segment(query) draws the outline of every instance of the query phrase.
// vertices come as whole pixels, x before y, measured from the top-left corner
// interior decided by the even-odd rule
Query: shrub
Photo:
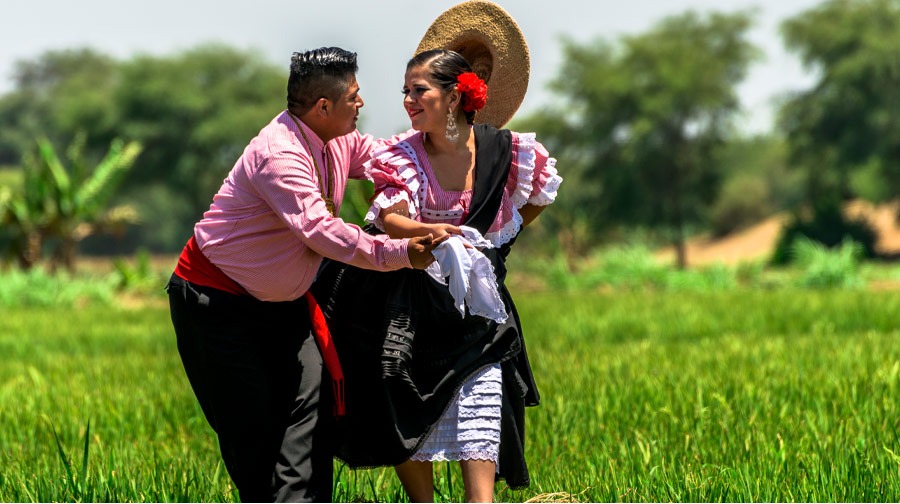
[[[41,268],[32,268],[29,272],[16,269],[0,273],[0,306],[9,307],[65,306],[70,307],[86,304],[112,305],[115,298],[115,285],[111,277],[74,277],[65,273],[50,274]]]
[[[805,217],[798,212],[794,217],[784,228],[773,253],[772,264],[779,265],[788,264],[793,259],[792,248],[795,241],[804,238],[818,242],[827,247],[836,247],[848,239],[858,244],[862,249],[863,256],[871,258],[876,256],[875,250],[876,234],[870,225],[864,220],[856,220],[848,219],[841,210],[840,205],[835,203],[825,203],[816,206],[811,217]]]
[[[843,242],[838,249],[830,249],[817,242],[804,238],[799,238],[794,243],[792,249],[793,259],[796,265],[803,268],[801,273],[797,280],[799,285],[806,287],[820,288],[843,287],[859,287],[864,284],[860,272],[859,263],[864,251],[862,246],[848,239]]]

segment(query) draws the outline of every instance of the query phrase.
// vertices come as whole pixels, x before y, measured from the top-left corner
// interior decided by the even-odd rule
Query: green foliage
[[[529,412],[530,429],[546,424],[549,431],[528,445],[532,461],[538,462],[533,486],[540,491],[577,493],[586,489],[584,501],[670,501],[711,502],[892,500],[897,491],[894,424],[899,404],[891,398],[900,385],[900,359],[891,312],[900,306],[897,292],[873,301],[871,294],[848,292],[752,291],[726,294],[695,293],[611,292],[590,295],[550,293],[532,298],[523,319],[542,396],[542,406]],[[552,334],[552,339],[536,341],[535,334]],[[559,324],[561,305],[567,323]]]
[[[790,222],[786,224],[780,235],[771,260],[772,264],[781,265],[789,263],[793,258],[791,251],[795,241],[804,237],[821,243],[828,247],[836,247],[848,239],[861,246],[865,257],[875,257],[876,233],[866,221],[849,219],[842,211],[838,204],[822,201],[808,216],[801,212],[796,212]]]
[[[0,464],[4,484],[0,485],[0,500],[11,502],[221,502],[238,501],[225,470],[217,460],[215,434],[208,428],[190,390],[178,357],[167,310],[162,308],[140,311],[124,311],[109,307],[90,306],[75,308],[18,309],[0,317],[0,346],[9,357],[0,366],[0,396],[5,404],[16,404],[16,408],[0,409]]]
[[[34,138],[47,137],[55,144],[64,145],[72,141],[78,132],[84,132],[88,141],[87,150],[93,155],[99,156],[117,134],[116,127],[119,118],[111,97],[118,80],[118,63],[112,58],[91,49],[50,50],[31,60],[18,60],[13,74],[14,90],[0,97],[0,124],[5,125],[0,132],[0,165],[18,165],[23,156],[32,149]]]
[[[575,269],[563,255],[556,255],[547,261],[536,261],[535,265],[528,267],[533,273],[543,277],[550,288],[569,291],[591,289],[640,290],[646,289],[670,291],[716,291],[732,289],[738,286],[736,270],[722,265],[686,270],[675,269],[660,263],[645,246],[635,245],[602,249]]]
[[[4,187],[10,189],[21,187],[23,179],[21,171],[13,168],[0,168],[0,188]]]
[[[716,197],[720,181],[720,167],[714,162],[716,149],[732,134],[731,122],[739,106],[735,88],[745,76],[749,64],[757,57],[757,50],[746,38],[752,21],[749,13],[702,15],[689,13],[664,19],[645,34],[624,37],[618,46],[601,40],[589,46],[580,46],[570,41],[564,43],[564,65],[552,88],[567,100],[565,111],[546,110],[523,122],[537,131],[560,160],[567,180],[567,208],[572,215],[585,220],[599,233],[619,224],[642,225],[666,231],[680,248],[687,227],[703,222],[704,212]]]
[[[154,270],[151,264],[149,253],[145,250],[139,250],[131,261],[123,258],[117,258],[113,260],[117,289],[146,296],[161,296],[165,294],[163,288],[172,271],[162,271]]]
[[[356,180],[348,180],[341,209],[339,215],[344,221],[361,226],[365,226],[365,216],[371,206],[369,200],[374,192],[374,184],[368,181]]]
[[[709,211],[710,232],[714,236],[723,236],[759,222],[778,212],[796,207],[802,200],[804,188],[802,174],[787,165],[787,148],[783,140],[773,136],[756,136],[748,139],[734,138],[717,151],[716,161],[723,169],[723,181],[721,189]]]
[[[727,179],[724,183],[716,203],[710,208],[710,218],[711,232],[714,237],[721,237],[745,227],[755,224],[772,215],[775,211],[765,181],[759,177],[752,175],[737,175]]]
[[[862,287],[864,283],[860,274],[860,260],[864,254],[864,247],[846,238],[838,249],[829,249],[820,243],[801,237],[794,241],[792,248],[792,257],[795,264],[804,270],[799,279],[800,286],[818,288],[843,288]]]
[[[0,272],[0,306],[3,310],[27,307],[58,307],[63,308],[97,304],[101,306],[108,306],[113,304],[115,297],[115,281],[109,277],[85,276],[76,276],[60,272],[52,274],[41,268],[33,268],[25,272],[17,269]]]
[[[881,162],[875,158],[871,158],[868,162],[860,166],[850,173],[849,188],[854,195],[858,195],[861,199],[875,203],[882,203],[887,202],[895,197],[895,192],[890,184],[885,183],[884,171]]]
[[[800,56],[806,66],[813,70],[818,79],[810,89],[798,92],[785,101],[779,113],[779,123],[789,142],[792,161],[805,170],[809,200],[853,196],[852,173],[876,165],[894,193],[900,185],[900,170],[896,161],[900,152],[900,72],[896,56],[900,48],[900,4],[893,0],[829,0],[784,22],[782,26],[786,46]]]
[[[79,134],[67,150],[68,166],[64,165],[51,142],[45,138],[37,140],[37,152],[25,159],[23,191],[15,193],[0,187],[0,221],[12,227],[13,243],[22,267],[31,268],[40,257],[44,242],[55,238],[59,243],[55,261],[72,271],[78,242],[86,237],[99,232],[115,232],[135,220],[134,210],[126,206],[108,208],[109,201],[142,150],[141,146],[134,142],[126,143],[119,139],[113,140],[106,155],[93,167],[85,157],[85,136]]]
[[[670,269],[656,261],[649,249],[642,246],[633,246],[629,247],[612,247],[597,254],[596,261],[599,267],[586,271],[582,276],[589,284],[629,288],[642,288],[648,286],[660,287],[666,285],[666,278]]]
[[[896,421],[900,416],[900,350],[897,345],[896,313],[900,310],[900,292],[885,292],[875,297],[863,290],[787,290],[720,291],[542,291],[516,298],[543,403],[527,410],[526,453],[532,477],[531,488],[513,491],[499,483],[495,500],[509,502],[572,498],[585,502],[658,501],[697,502],[894,502],[899,492]],[[0,400],[16,408],[0,408],[0,502],[237,502],[237,495],[220,461],[214,433],[207,425],[181,367],[167,309],[122,310],[88,306],[83,308],[22,308],[0,316],[0,347],[7,358],[0,362]],[[391,468],[351,471],[336,462],[334,499],[338,502],[403,502],[407,500]],[[438,501],[463,501],[461,477],[455,464],[437,464],[435,475]]]
[[[126,203],[158,218],[164,226],[143,226],[128,234],[128,239],[156,250],[174,251],[181,247],[193,224],[207,208],[214,193],[249,140],[284,107],[286,68],[270,66],[256,52],[243,52],[220,45],[205,45],[168,57],[138,56],[123,63],[89,49],[49,51],[32,60],[19,62],[14,77],[15,89],[0,98],[0,165],[19,165],[32,147],[34,138],[47,138],[52,145],[67,145],[77,140],[81,145],[85,159],[99,159],[114,139],[123,136],[148,147],[136,161],[130,175],[110,205]],[[147,192],[148,188],[159,188],[167,194],[163,198]]]

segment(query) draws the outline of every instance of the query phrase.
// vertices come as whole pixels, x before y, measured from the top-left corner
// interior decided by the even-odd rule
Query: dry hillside
[[[689,265],[705,265],[715,263],[730,265],[767,258],[771,255],[784,222],[788,218],[788,214],[780,214],[771,217],[753,226],[720,238],[698,237],[688,241],[687,256]],[[846,210],[849,216],[866,218],[878,233],[879,238],[876,248],[880,254],[900,254],[900,226],[897,216],[900,211],[900,203],[896,202],[874,206],[868,202],[858,201],[847,205]],[[674,249],[665,249],[656,255],[660,260],[669,262],[674,261]]]

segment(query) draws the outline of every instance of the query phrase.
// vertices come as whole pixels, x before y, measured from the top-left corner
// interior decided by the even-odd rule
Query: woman
[[[375,274],[334,265],[323,271],[317,295],[326,313],[345,374],[347,417],[338,423],[343,435],[337,455],[353,467],[393,465],[411,501],[433,501],[432,461],[459,460],[468,501],[490,502],[496,476],[505,478],[512,488],[529,485],[524,456],[524,407],[538,404],[538,400],[514,305],[504,285],[505,258],[521,227],[533,221],[554,198],[561,179],[556,173],[555,162],[531,134],[520,134],[472,123],[476,112],[486,103],[486,86],[473,72],[466,59],[456,52],[439,49],[422,52],[408,62],[403,90],[404,102],[414,133],[374,153],[367,167],[377,190],[367,220],[393,237],[456,234],[460,224],[475,228],[494,246],[481,251],[491,260],[506,314],[504,323],[457,311],[448,289],[421,271]],[[348,289],[365,294],[365,300],[352,301]],[[343,314],[336,309],[350,305],[354,310]]]

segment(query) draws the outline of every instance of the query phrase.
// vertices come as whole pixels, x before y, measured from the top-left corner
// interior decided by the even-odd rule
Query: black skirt
[[[425,271],[406,269],[384,273],[367,270],[332,261],[324,262],[312,291],[326,316],[345,376],[346,415],[337,422],[337,456],[353,468],[397,465],[407,460],[419,448],[464,383],[477,372],[492,364],[501,363],[503,375],[503,399],[499,461],[500,475],[512,489],[528,486],[529,478],[524,453],[524,407],[538,405],[539,397],[528,360],[517,311],[503,280],[505,276],[504,256],[498,250],[486,250],[497,275],[500,293],[509,314],[506,323],[500,324],[480,316],[460,315],[446,286],[434,281]]]

